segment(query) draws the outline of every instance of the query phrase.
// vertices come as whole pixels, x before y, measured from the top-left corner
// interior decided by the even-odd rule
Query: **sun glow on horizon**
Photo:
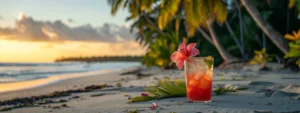
[[[0,62],[53,62],[55,59],[63,57],[68,57],[73,56],[71,57],[88,56],[111,56],[134,55],[143,55],[145,52],[145,48],[141,48],[136,42],[118,43],[108,43],[100,42],[96,43],[90,42],[79,42],[71,41],[59,43],[43,42],[31,42],[7,40],[1,40],[0,38]],[[126,47],[127,44],[133,47],[130,48]]]

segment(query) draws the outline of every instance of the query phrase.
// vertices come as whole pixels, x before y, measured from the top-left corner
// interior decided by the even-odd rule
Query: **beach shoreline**
[[[37,96],[39,95],[51,93],[57,91],[61,91],[70,89],[81,88],[89,85],[96,84],[104,84],[109,83],[113,81],[112,79],[109,79],[109,76],[114,76],[113,78],[117,77],[117,75],[123,71],[121,70],[113,70],[115,71],[109,70],[103,70],[99,71],[96,71],[84,73],[77,74],[73,74],[58,76],[53,76],[48,78],[42,79],[32,80],[19,82],[11,83],[0,84],[0,99],[1,101],[15,98],[19,98],[33,96]],[[106,78],[104,79],[100,79],[98,78]],[[7,89],[4,92],[3,89]],[[30,86],[25,86],[28,85]]]
[[[145,92],[143,87],[155,84],[159,80],[164,79],[168,79],[172,80],[177,79],[184,79],[184,75],[182,70],[162,70],[158,68],[150,69],[147,67],[143,73],[151,73],[151,76],[140,77],[133,73],[125,75],[121,74],[129,71],[127,70],[114,71],[100,75],[81,77],[63,80],[56,83],[34,88],[4,93],[0,94],[0,101],[16,98],[35,96],[51,93],[57,91],[64,91],[72,89],[79,89],[91,85],[97,85],[106,84],[114,87],[113,88],[103,89],[81,93],[73,93],[69,96],[53,98],[53,100],[58,100],[62,99],[67,101],[59,103],[55,103],[43,105],[39,105],[35,107],[27,107],[14,109],[6,112],[16,112],[31,113],[35,112],[80,113],[84,112],[89,113],[109,112],[114,113],[127,112],[131,110],[138,110],[143,113],[152,112],[170,113],[171,112],[181,113],[200,112],[219,112],[217,113],[226,112],[248,113],[259,112],[294,112],[300,109],[300,101],[298,100],[289,99],[286,94],[295,93],[299,94],[300,92],[299,84],[297,79],[290,79],[286,78],[282,79],[284,77],[298,77],[299,75],[295,73],[275,72],[268,72],[234,71],[218,69],[214,69],[214,76],[213,87],[215,88],[217,84],[224,85],[228,84],[240,86],[246,86],[250,89],[243,91],[234,92],[219,96],[213,95],[212,99],[212,103],[207,104],[203,103],[190,103],[186,102],[186,97],[173,98],[126,104],[129,99],[123,95],[138,96]],[[154,101],[156,103],[160,106],[154,110],[150,110],[149,108]],[[115,84],[120,84],[120,87],[119,87]],[[69,107],[61,107],[66,105]],[[232,77],[236,78],[233,81]]]
[[[23,90],[40,87],[46,86],[50,84],[54,84],[61,81],[71,79],[83,77],[89,76],[93,76],[105,74],[114,71],[112,70],[101,70],[99,71],[94,71],[82,73],[66,74],[59,75],[47,77],[47,78],[38,79],[22,81],[13,82],[5,83],[0,83],[0,94],[14,91]]]

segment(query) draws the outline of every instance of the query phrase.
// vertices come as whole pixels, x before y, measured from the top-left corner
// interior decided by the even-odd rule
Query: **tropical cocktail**
[[[182,69],[183,65],[184,65],[185,74],[186,78],[187,100],[189,101],[198,102],[210,102],[211,100],[212,88],[212,84],[213,64],[213,57],[209,56],[210,57],[196,57],[200,52],[196,47],[196,43],[191,43],[187,45],[186,43],[186,39],[184,38],[183,42],[178,46],[178,50],[172,53],[171,58],[172,61],[176,63],[176,66],[180,69]]]
[[[186,80],[187,98],[188,101],[199,102],[209,102],[211,101],[212,87],[212,82],[213,68],[212,64],[213,62],[213,58],[211,57],[193,57],[189,58],[189,61],[185,61],[184,66]]]

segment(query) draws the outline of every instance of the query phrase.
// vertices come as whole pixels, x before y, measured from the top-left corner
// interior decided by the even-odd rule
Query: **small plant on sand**
[[[121,83],[117,83],[116,85],[118,88],[122,87],[122,84]]]
[[[298,33],[295,31],[292,32],[292,34],[285,34],[284,38],[285,38],[292,41],[297,41],[300,37],[300,30],[299,28]]]
[[[217,87],[214,91],[215,94],[218,95],[222,95],[227,93],[228,92],[236,92],[238,90],[246,90],[249,88],[243,87],[234,86],[227,84],[229,85],[226,85],[223,87],[219,85],[217,85]]]
[[[285,59],[290,58],[292,58],[296,60],[297,61],[295,61],[299,68],[300,66],[300,30],[299,28],[298,32],[297,34],[294,30],[293,33],[293,35],[289,34],[287,34],[286,33],[285,38],[294,41],[289,43],[290,50],[284,57]]]
[[[225,79],[223,75],[221,76],[220,77],[221,82],[222,81],[226,80]]]
[[[130,99],[129,99],[128,103],[137,102],[149,101],[150,100],[166,98],[175,97],[182,97],[186,96],[186,91],[185,82],[183,80],[179,79],[173,81],[167,80],[160,80],[157,86],[149,86],[144,89],[151,95],[144,95],[146,94],[140,96],[134,97]]]
[[[264,48],[261,49],[263,50],[258,50],[254,51],[255,55],[250,61],[249,64],[256,65],[254,64],[259,64],[265,66],[267,62],[269,62],[273,60],[272,55],[268,55],[266,52],[266,49]]]
[[[136,109],[134,110],[129,110],[125,112],[127,113],[140,113],[140,110]]]

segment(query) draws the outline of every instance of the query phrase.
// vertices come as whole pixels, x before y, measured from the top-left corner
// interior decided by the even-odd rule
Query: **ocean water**
[[[108,62],[94,63],[72,62],[65,62],[61,63],[0,63],[0,84],[3,83],[9,83],[16,82],[33,80],[37,79],[48,78],[54,76],[61,76],[73,74],[80,74],[89,73],[95,71],[105,71],[120,70],[122,69],[136,67],[142,65],[138,62]]]

